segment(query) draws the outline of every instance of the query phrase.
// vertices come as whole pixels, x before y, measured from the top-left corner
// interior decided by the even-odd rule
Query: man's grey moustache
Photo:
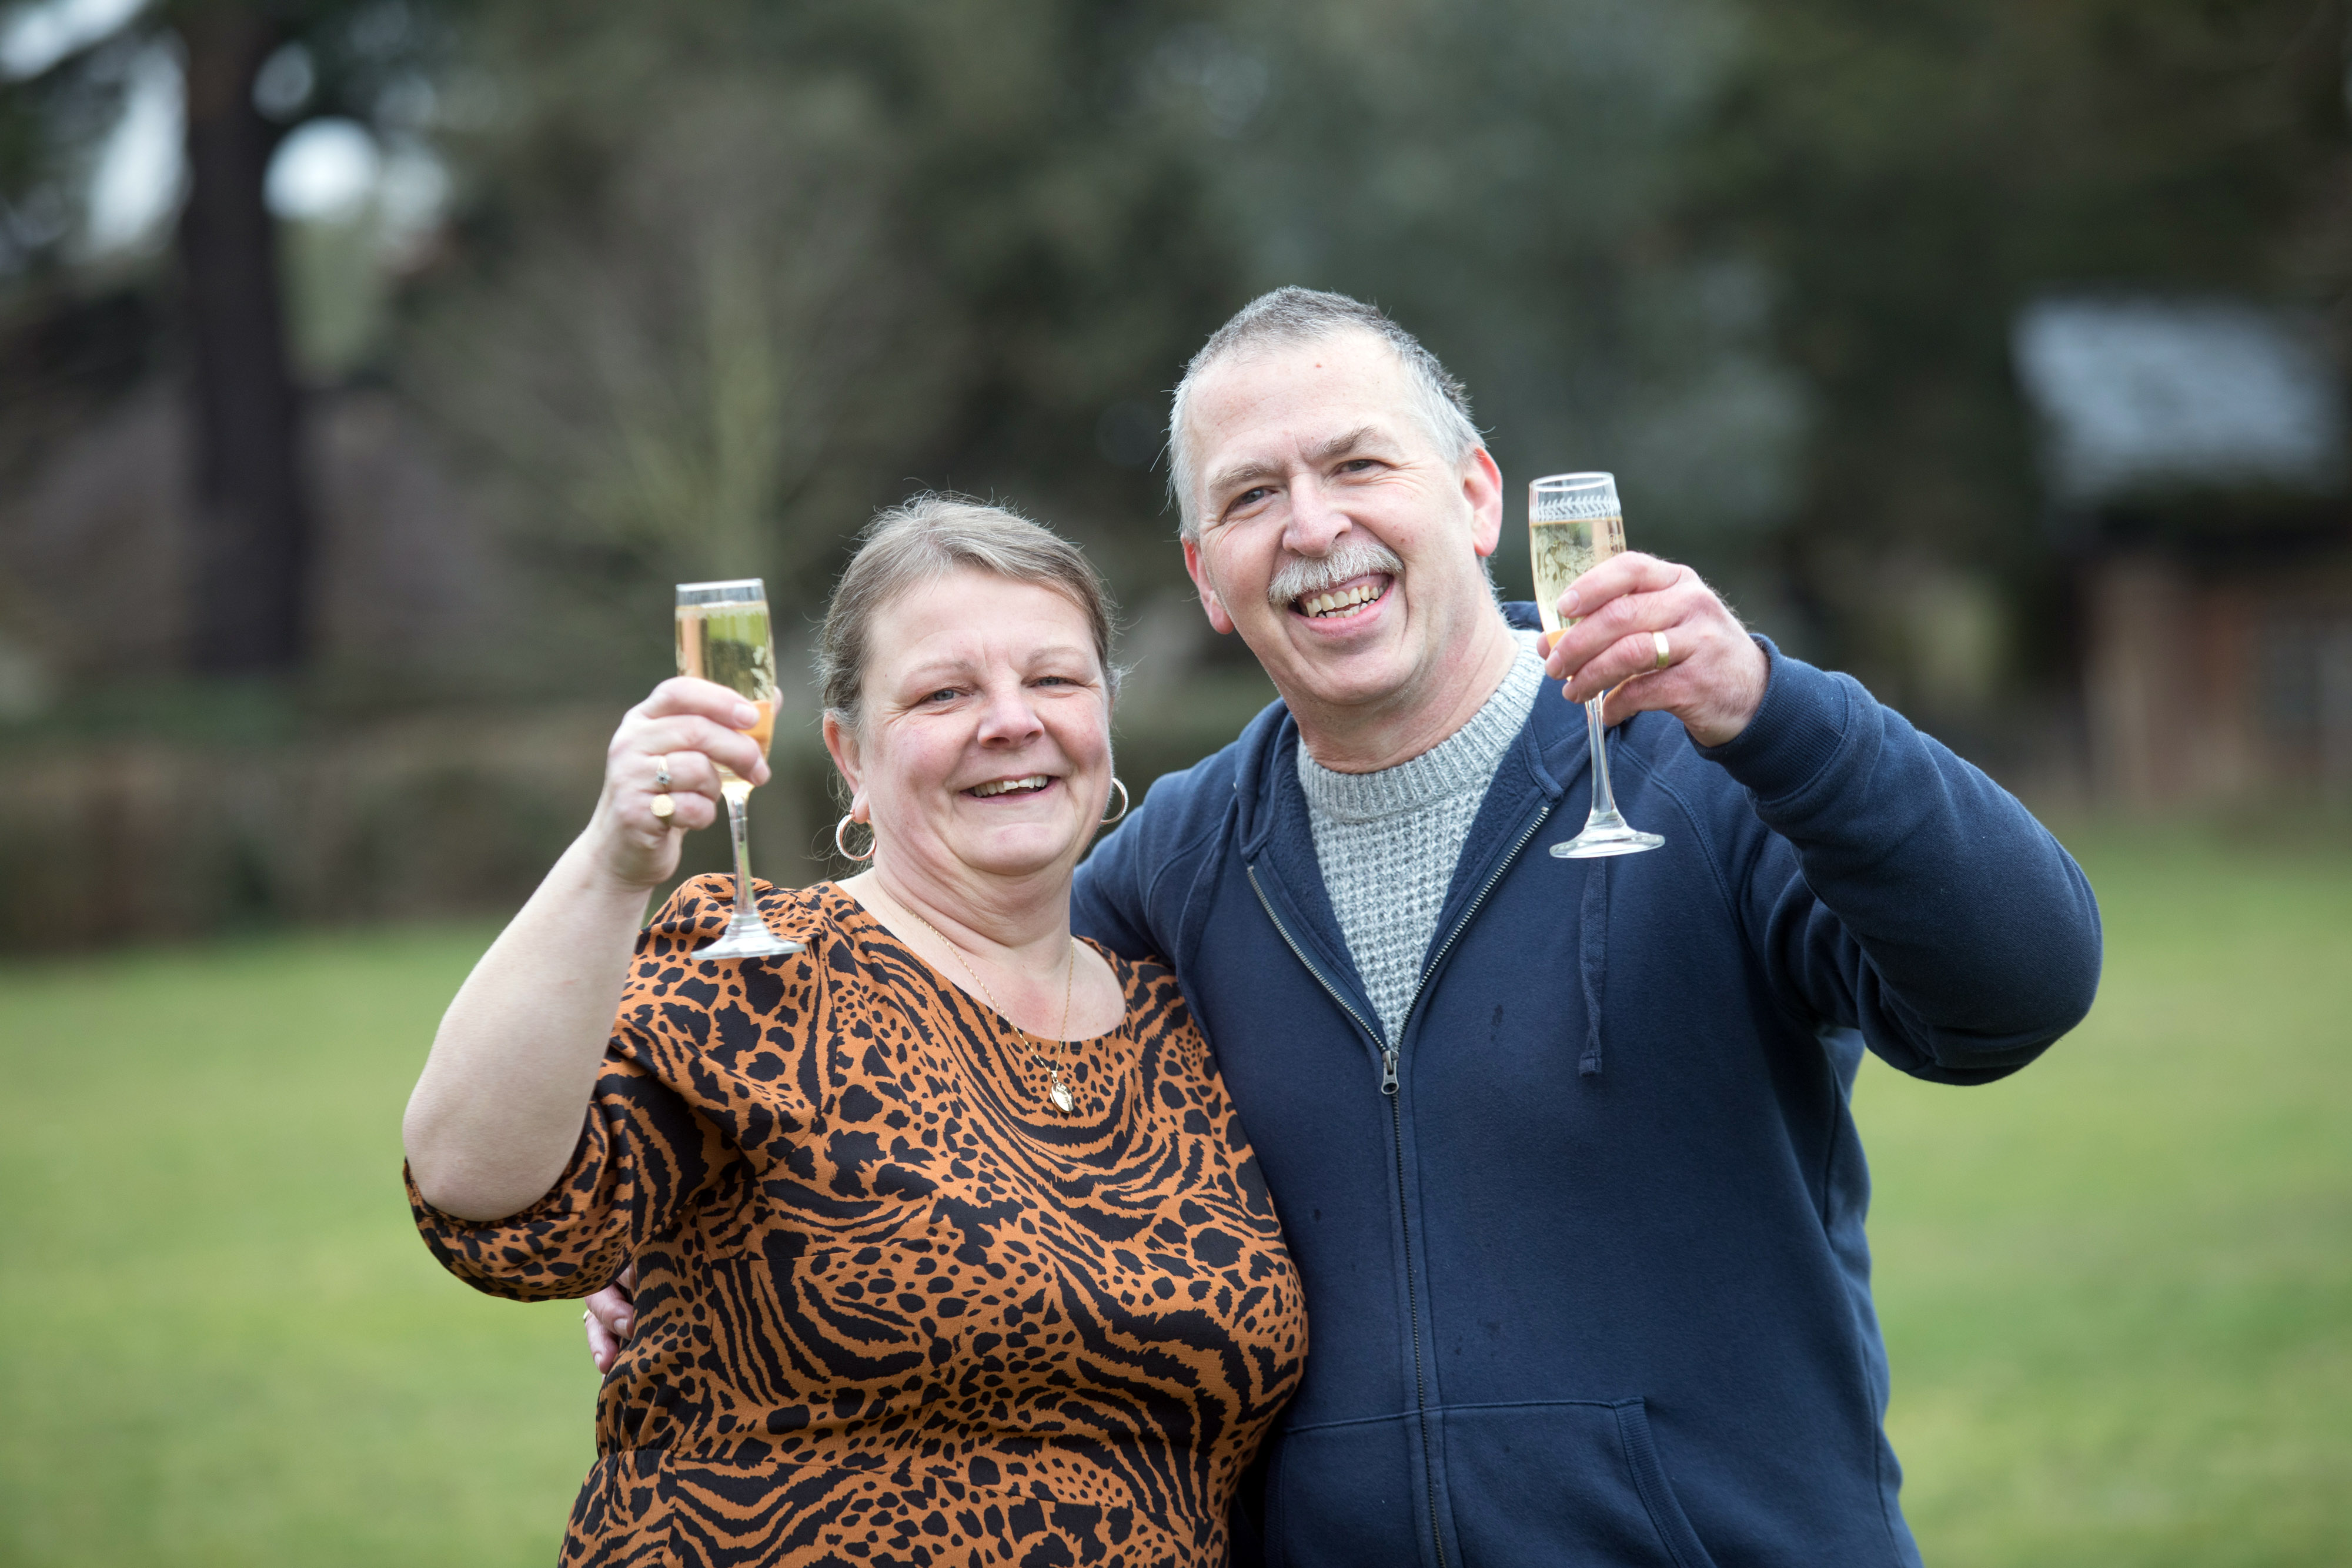
[[[1299,598],[1326,591],[1350,580],[1377,573],[1401,577],[1404,563],[1386,547],[1371,544],[1350,544],[1320,558],[1290,557],[1281,564],[1268,586],[1268,600],[1277,609],[1286,608]]]

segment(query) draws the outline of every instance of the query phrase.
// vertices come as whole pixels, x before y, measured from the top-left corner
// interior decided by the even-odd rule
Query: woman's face
[[[870,626],[861,727],[853,738],[827,723],[827,741],[854,789],[853,812],[875,827],[878,865],[938,884],[980,875],[1024,877],[1057,870],[1066,876],[1090,839],[1109,795],[1109,694],[1087,617],[1069,599],[1051,589],[967,568],[902,595],[878,611]]]

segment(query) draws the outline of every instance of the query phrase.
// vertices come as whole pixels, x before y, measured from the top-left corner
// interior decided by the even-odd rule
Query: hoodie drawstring
[[[1602,1072],[1601,1020],[1608,901],[1607,887],[1611,860],[1604,858],[1591,861],[1582,899],[1580,952],[1581,979],[1588,1018],[1587,1038],[1579,1067],[1580,1076],[1597,1076]]]

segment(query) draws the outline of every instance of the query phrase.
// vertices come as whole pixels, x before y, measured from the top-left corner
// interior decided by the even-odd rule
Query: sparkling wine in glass
[[[777,696],[774,656],[768,606],[761,579],[677,585],[676,619],[678,673],[727,686],[757,707],[759,718],[749,731],[765,755],[772,743]],[[802,950],[797,944],[779,938],[766,927],[752,896],[749,866],[746,811],[752,783],[720,766],[721,792],[728,809],[734,862],[734,914],[722,937],[696,954],[698,960],[786,956]]]
[[[1557,611],[1559,601],[1577,577],[1626,549],[1622,512],[1612,475],[1606,473],[1553,475],[1532,482],[1529,493],[1529,528],[1535,591],[1543,628],[1555,636],[1565,629]],[[1664,838],[1628,826],[1615,805],[1607,763],[1602,713],[1603,694],[1586,703],[1592,774],[1591,806],[1587,824],[1575,838],[1551,846],[1550,853],[1557,858],[1594,858],[1638,852],[1660,847]]]

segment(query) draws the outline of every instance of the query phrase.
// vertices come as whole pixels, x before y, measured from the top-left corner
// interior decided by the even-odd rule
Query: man
[[[1845,1099],[1865,1045],[1896,1068],[1939,1082],[1984,1082],[2022,1067],[2088,1009],[2100,965],[2096,907],[2078,868],[2012,798],[1844,678],[1811,669],[1752,637],[1688,569],[1629,553],[1580,578],[1560,607],[1581,621],[1544,657],[1527,606],[1498,607],[1480,562],[1501,539],[1504,488],[1455,382],[1411,336],[1354,300],[1286,288],[1244,308],[1194,358],[1171,413],[1171,465],[1187,565],[1213,625],[1245,639],[1282,695],[1231,747],[1163,780],[1080,869],[1077,925],[1118,951],[1171,959],[1254,1143],[1306,1286],[1312,1342],[1305,1383],[1265,1455],[1262,1527],[1268,1559],[1291,1564],[1916,1564],[1881,1425],[1887,1374],[1868,1288],[1865,1169]],[[1590,778],[1580,700],[1609,688],[1614,778],[1625,816],[1666,841],[1632,860],[1562,861],[1541,852],[1584,819]]]

